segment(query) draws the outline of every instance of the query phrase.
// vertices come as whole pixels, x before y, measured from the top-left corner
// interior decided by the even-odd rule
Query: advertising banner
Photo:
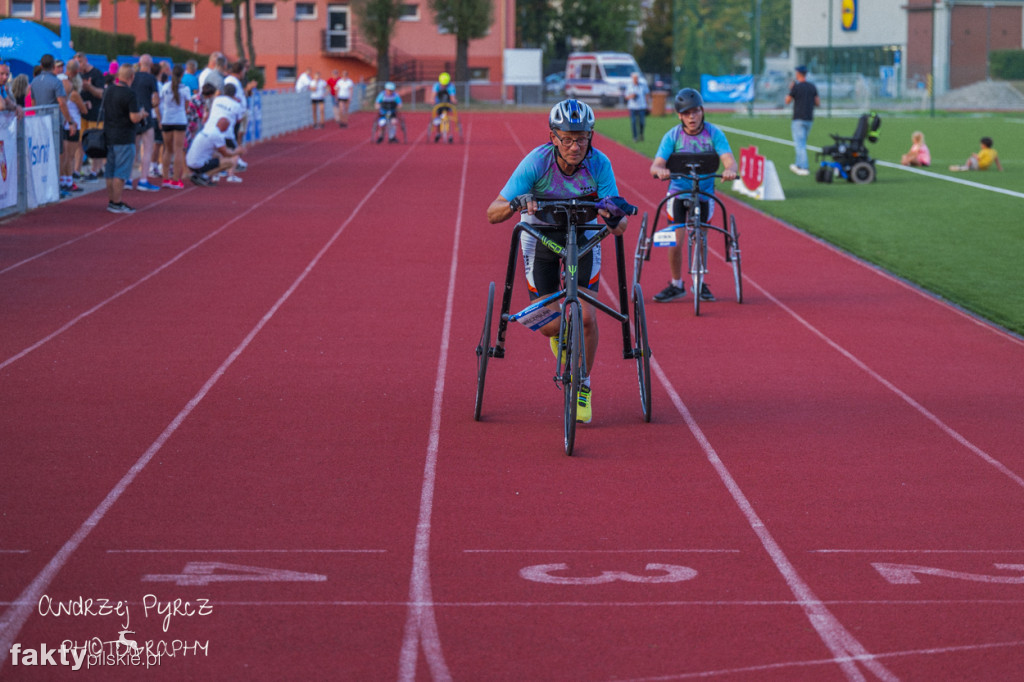
[[[59,201],[58,152],[54,147],[51,115],[39,116],[25,117],[26,150],[29,164],[28,181],[28,208],[32,209],[40,205]]]
[[[744,103],[752,101],[754,97],[754,81],[751,75],[712,76],[708,75],[701,75],[701,93],[705,103]]]

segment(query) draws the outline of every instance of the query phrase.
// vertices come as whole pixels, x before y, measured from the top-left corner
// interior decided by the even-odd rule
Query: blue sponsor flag
[[[66,50],[71,49],[70,24],[67,4],[67,0],[61,0],[61,18],[60,33],[61,47]]]
[[[711,76],[706,74],[701,76],[701,93],[705,102],[714,103],[744,103],[752,101],[754,97],[754,81],[752,76],[746,75]]]

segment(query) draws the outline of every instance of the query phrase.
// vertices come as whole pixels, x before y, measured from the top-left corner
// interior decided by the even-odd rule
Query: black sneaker
[[[108,201],[108,205],[107,208],[108,212],[115,213],[121,213],[120,204],[118,203]]]
[[[653,300],[656,302],[669,302],[684,297],[686,293],[684,286],[677,286],[670,282],[662,291],[653,296]]]
[[[193,173],[190,178],[192,183],[199,186],[208,187],[212,185],[210,181],[202,175],[198,173]]]
[[[707,283],[702,283],[700,298],[703,301],[714,301],[716,300],[714,296],[706,284]]]
[[[123,202],[119,203],[119,212],[125,214],[132,214],[136,212],[135,209]]]

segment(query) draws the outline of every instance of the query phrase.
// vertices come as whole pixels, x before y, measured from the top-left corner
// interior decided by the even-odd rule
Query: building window
[[[44,15],[48,17],[61,17],[61,4],[59,0],[45,0],[44,5]]]
[[[24,1],[16,0],[11,3],[11,10],[12,16],[34,16],[34,2],[30,1],[26,2]]]
[[[162,18],[163,16],[162,12],[159,6],[154,3],[150,5],[151,8],[150,17],[154,19]],[[139,18],[146,18],[146,7],[144,4],[140,4],[138,10],[139,8]]]
[[[294,82],[296,79],[296,67],[292,66],[278,66],[276,69],[277,82]]]
[[[253,13],[255,18],[260,19],[276,19],[276,10],[275,3],[267,2],[255,2]]]
[[[474,67],[470,67],[469,72],[469,81],[486,83],[489,82],[489,68]]]
[[[302,20],[314,20],[317,18],[316,5],[315,3],[306,3],[300,2],[295,4],[295,18]]]
[[[78,7],[78,16],[81,18],[91,17],[93,18],[101,16],[101,4],[97,1],[94,6],[91,6],[89,0],[79,0]]]
[[[190,2],[177,1],[171,4],[172,17],[177,18],[192,18],[195,16],[194,3]]]
[[[419,4],[403,4],[400,9],[399,21],[420,21]]]

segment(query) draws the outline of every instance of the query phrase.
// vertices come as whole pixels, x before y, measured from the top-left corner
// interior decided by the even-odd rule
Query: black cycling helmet
[[[591,107],[585,103],[575,99],[566,99],[555,105],[551,110],[549,116],[549,129],[569,132],[592,132],[595,121],[595,116]]]
[[[701,94],[696,90],[692,88],[683,88],[676,94],[674,102],[674,108],[677,113],[682,113],[688,110],[698,107],[703,108],[703,100]]]

